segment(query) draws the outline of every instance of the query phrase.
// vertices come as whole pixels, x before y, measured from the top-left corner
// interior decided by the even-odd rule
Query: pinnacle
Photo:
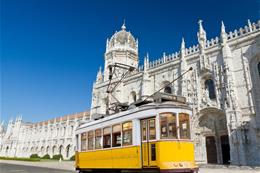
[[[125,22],[125,18],[123,24],[121,27],[122,30],[126,30]]]

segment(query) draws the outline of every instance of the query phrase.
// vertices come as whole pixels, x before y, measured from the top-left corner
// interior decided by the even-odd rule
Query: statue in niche
[[[194,139],[196,146],[199,146],[201,143],[200,133],[198,132],[196,132],[195,135],[195,139]]]
[[[209,92],[207,88],[205,88],[202,99],[203,106],[212,106],[211,101],[209,97]]]
[[[192,90],[191,85],[191,81],[189,80],[187,80],[187,91],[191,91]]]
[[[202,99],[203,106],[204,105],[206,105],[207,101],[206,99],[205,92],[203,92]]]
[[[206,101],[209,101],[209,92],[207,87],[205,90],[205,93]]]

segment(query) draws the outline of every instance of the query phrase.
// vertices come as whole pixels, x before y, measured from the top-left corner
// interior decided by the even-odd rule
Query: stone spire
[[[206,57],[202,54],[204,54],[204,50],[206,46],[206,39],[207,41],[206,37],[206,33],[204,29],[203,28],[202,24],[202,20],[199,20],[198,22],[199,26],[199,30],[197,34],[199,45],[200,50],[200,54],[204,56],[201,57],[205,58]],[[203,69],[204,63],[205,62],[201,63],[203,64],[202,67]],[[206,59],[202,60],[203,61],[205,61],[205,60]]]
[[[220,34],[222,50],[222,55],[224,64],[225,72],[226,81],[227,85],[226,89],[231,91],[228,92],[229,94],[228,98],[230,98],[231,104],[237,105],[235,102],[234,86],[234,81],[233,72],[233,62],[232,53],[229,46],[227,42],[228,36],[227,38],[227,34],[225,30],[225,26],[223,20],[221,23],[221,34]]]
[[[252,29],[252,25],[250,19],[247,20],[249,30],[251,33]]]
[[[102,82],[103,78],[102,74],[102,70],[100,66],[98,73],[97,74],[96,83],[98,83]]]
[[[181,52],[180,57],[180,59],[181,73],[186,70],[187,64],[185,58],[185,51],[186,47],[185,49],[185,43],[184,38],[182,38],[181,47],[180,54]]]
[[[225,30],[225,26],[223,21],[221,21],[221,39],[222,45],[226,45],[227,39],[227,34]]]
[[[221,33],[220,37],[221,39],[222,51],[223,57],[231,57],[231,55],[232,57],[230,48],[227,43],[227,38],[228,40],[227,34],[225,30],[225,26],[223,20],[221,23]]]
[[[206,42],[207,38],[206,37],[206,33],[204,29],[203,28],[202,24],[202,20],[200,20],[198,21],[199,27],[199,32],[197,33],[198,41],[200,45],[200,47],[204,49],[205,47]]]
[[[144,58],[144,71],[148,71],[147,70],[149,67],[149,55],[147,51],[147,54]]]
[[[222,20],[221,23],[221,34],[224,33],[226,33],[225,28],[224,22]]]
[[[182,36],[182,39],[180,51],[180,74],[181,74],[185,71],[187,70],[187,63],[185,57],[185,53],[186,51],[184,38]],[[187,95],[187,85],[186,87],[187,81],[186,83],[187,79],[187,76],[183,76],[181,79],[181,95],[186,97]]]
[[[106,51],[108,49],[109,45],[109,39],[107,37],[106,44]]]
[[[205,50],[204,52],[206,45],[206,41],[207,41],[205,29],[204,31],[202,24],[202,20],[199,20],[198,22],[199,26],[199,30],[197,34],[199,44],[200,52],[200,68],[202,72],[206,70],[207,72],[209,69],[209,62],[205,54]]]
[[[121,27],[122,30],[126,30],[125,21],[125,20],[124,18],[123,25]]]
[[[151,90],[152,83],[151,85],[151,80],[148,73],[149,63],[149,55],[147,52],[147,54],[144,58],[144,70],[142,80],[142,84],[141,89],[142,87],[141,91],[143,99],[144,98],[152,94],[152,88]]]
[[[185,42],[183,37],[182,36],[181,49],[181,57],[183,58],[185,55]]]

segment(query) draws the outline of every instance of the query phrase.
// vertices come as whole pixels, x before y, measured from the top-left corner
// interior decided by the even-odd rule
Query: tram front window
[[[179,116],[179,120],[180,138],[183,139],[190,139],[190,127],[189,120],[189,116],[188,114],[180,113]]]
[[[88,150],[93,150],[94,144],[94,138],[93,140],[94,136],[94,135],[93,131],[89,131],[88,134]]]
[[[86,151],[86,133],[82,133],[81,136],[81,151]]]
[[[112,146],[115,147],[121,146],[121,126],[119,123],[118,125],[114,125],[113,127],[113,131],[112,129],[113,132],[112,139]]]
[[[164,113],[160,115],[161,132],[161,139],[176,139],[177,137],[177,131],[176,118],[176,114],[172,113]]]
[[[103,131],[103,148],[110,148],[111,146],[111,127],[106,127],[108,128],[104,128]]]
[[[95,130],[95,149],[101,149],[102,145],[101,142],[101,129],[97,129],[99,130]]]
[[[125,122],[127,123],[123,123],[122,127],[123,125],[123,146],[132,145],[132,122]]]

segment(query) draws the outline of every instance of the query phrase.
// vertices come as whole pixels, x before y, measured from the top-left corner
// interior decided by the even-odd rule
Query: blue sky
[[[227,32],[236,29],[245,25],[248,18],[253,22],[259,20],[259,1],[255,0],[239,1],[230,0],[204,1],[143,0],[92,0],[22,0],[1,0],[1,38],[0,50],[1,62],[0,67],[1,83],[0,87],[1,91],[0,98],[1,119],[6,121],[10,118],[21,114],[24,120],[35,122],[90,109],[92,88],[99,66],[103,66],[106,39],[112,36],[116,30],[119,30],[125,18],[127,28],[133,35],[139,39],[139,51],[140,63],[143,64],[143,57],[148,51],[151,60],[158,59],[165,52],[169,54],[179,50],[182,35],[188,47],[197,43],[196,33],[198,29],[197,21],[202,18],[205,31],[206,29],[208,39],[219,35],[221,19],[225,23]]]

